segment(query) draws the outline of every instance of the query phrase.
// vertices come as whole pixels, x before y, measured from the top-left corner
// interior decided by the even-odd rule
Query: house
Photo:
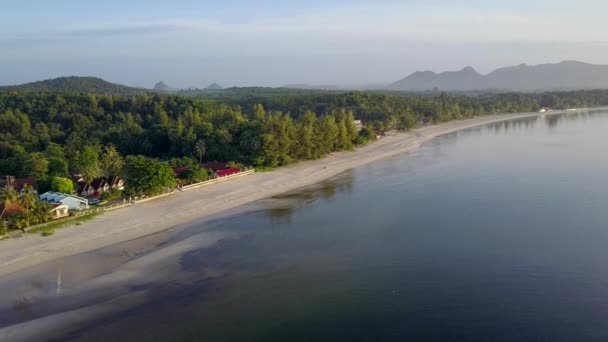
[[[0,218],[5,218],[11,216],[17,215],[24,214],[26,213],[26,209],[22,207],[21,207],[20,203],[14,202],[7,205],[5,203],[1,203],[0,206]]]
[[[213,162],[208,162],[203,164],[202,166],[203,168],[213,170],[214,172],[228,169],[229,167],[228,163],[224,162],[212,161]]]
[[[186,166],[182,167],[178,167],[173,169],[175,176],[179,177],[183,172],[190,169],[190,166]]]
[[[78,195],[85,197],[99,197],[105,192],[112,190],[124,190],[124,180],[117,176],[111,176],[107,178],[100,178],[96,179],[92,182],[88,183],[84,181],[77,182],[79,186]]]
[[[0,182],[0,188],[12,188],[16,191],[22,194],[25,186],[30,185],[33,189],[37,189],[37,179],[34,177],[18,178],[10,177],[10,176]]]
[[[117,176],[109,176],[107,181],[109,185],[111,190],[114,190],[123,191],[125,188],[124,180],[121,178]]]
[[[218,177],[223,177],[233,175],[241,172],[242,171],[238,168],[228,168],[228,169],[216,171],[215,174]]]
[[[67,205],[61,204],[53,204],[51,205],[51,209],[49,212],[50,216],[52,220],[63,218],[69,216],[69,208]]]
[[[88,200],[84,198],[63,193],[52,192],[48,192],[40,195],[40,200],[53,204],[60,204],[65,205],[71,210],[81,210],[89,208]]]

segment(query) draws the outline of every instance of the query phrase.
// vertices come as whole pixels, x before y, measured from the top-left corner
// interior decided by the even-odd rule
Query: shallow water
[[[608,186],[608,112],[591,112],[499,123],[442,136],[414,152],[358,168],[318,185],[252,204],[235,213],[89,253],[41,265],[0,280],[0,326],[5,327],[62,312],[78,312],[78,318],[53,319],[36,338],[66,340],[318,341],[373,341],[378,340],[451,341],[608,341]],[[105,304],[107,311],[87,311]]]

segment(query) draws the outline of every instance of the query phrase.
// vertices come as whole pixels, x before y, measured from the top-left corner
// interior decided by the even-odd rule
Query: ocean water
[[[414,152],[360,167],[320,184],[252,204],[233,213],[130,242],[44,264],[0,280],[0,327],[39,322],[45,332],[35,336],[39,340],[116,341],[577,341],[608,341],[608,112],[592,111],[496,123],[439,137]]]

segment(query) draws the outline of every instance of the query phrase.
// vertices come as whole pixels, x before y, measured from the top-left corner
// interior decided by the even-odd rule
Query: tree
[[[99,155],[96,149],[92,146],[86,146],[79,155],[77,159],[77,163],[76,168],[81,174],[83,179],[87,182],[91,182],[98,178],[102,176],[102,171],[99,160]]]
[[[114,145],[110,144],[104,148],[103,155],[101,159],[101,167],[106,176],[113,176],[120,174],[123,168],[124,168],[125,162],[121,155],[117,150]]]
[[[51,190],[57,192],[63,193],[70,194],[74,192],[74,185],[72,181],[72,180],[65,178],[59,177],[55,177],[52,179],[51,186]]]
[[[27,226],[31,225],[30,224],[31,212],[36,206],[37,200],[37,194],[31,185],[27,184],[23,188],[21,197],[19,199],[20,205],[26,209],[26,218]]]
[[[199,164],[202,164],[202,160],[206,153],[206,146],[204,142],[200,140],[196,143],[194,150],[195,153],[199,160]]]
[[[47,175],[49,168],[49,162],[42,153],[38,152],[30,154],[29,160],[30,170],[30,175],[38,179],[42,179],[47,177]]]
[[[157,160],[138,155],[139,156],[128,156],[126,160],[126,180],[125,178],[126,186],[125,193],[129,196],[147,194],[157,194],[175,186],[175,182],[174,173],[170,166]]]
[[[181,173],[180,177],[190,183],[195,183],[202,182],[208,180],[209,176],[209,174],[206,169],[202,168],[201,167],[197,165],[198,166],[191,167]]]
[[[4,208],[8,207],[11,204],[17,202],[19,198],[18,194],[14,188],[10,187],[7,187],[0,189],[0,201],[4,204]],[[4,216],[4,212],[0,212],[0,222]]]

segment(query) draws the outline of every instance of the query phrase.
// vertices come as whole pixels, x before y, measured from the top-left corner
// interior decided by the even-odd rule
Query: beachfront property
[[[203,168],[208,169],[214,171],[214,176],[220,178],[220,177],[224,177],[236,174],[242,171],[240,168],[231,168],[228,163],[224,162],[212,161],[213,162],[209,162],[202,164]]]
[[[49,215],[52,220],[60,219],[61,218],[68,217],[69,215],[69,208],[67,205],[61,204],[51,204],[51,208],[49,212]]]
[[[103,177],[99,178],[90,183],[80,179],[77,183],[79,187],[78,190],[78,194],[83,197],[94,198],[100,197],[104,193],[113,190],[117,190],[121,191],[124,190],[124,180],[117,176],[111,176],[107,178]]]
[[[89,208],[89,204],[87,199],[77,196],[67,194],[63,193],[52,192],[48,192],[40,195],[40,200],[46,202],[53,204],[59,204],[66,205],[69,210],[83,210]]]
[[[34,177],[16,178],[9,176],[0,181],[0,188],[6,189],[11,188],[18,192],[19,194],[23,194],[24,189],[26,185],[31,186],[35,191],[37,188],[37,179]]]
[[[215,176],[218,177],[224,177],[229,176],[240,173],[242,169],[238,168],[227,168],[229,169],[220,170],[215,172]]]
[[[26,213],[26,209],[21,206],[18,202],[14,202],[8,204],[4,203],[0,203],[0,219],[4,219],[11,216],[24,214]]]

